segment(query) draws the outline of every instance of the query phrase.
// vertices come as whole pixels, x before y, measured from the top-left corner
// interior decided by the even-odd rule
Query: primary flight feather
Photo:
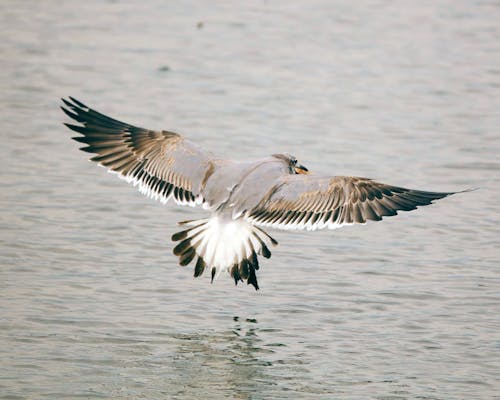
[[[383,217],[396,215],[398,211],[409,211],[456,193],[422,191],[393,186],[358,177],[339,176],[327,177],[313,175],[290,154],[274,154],[256,161],[236,161],[215,156],[179,134],[169,131],[155,131],[133,126],[108,117],[69,97],[61,108],[67,115],[79,124],[64,124],[81,135],[72,139],[87,145],[80,150],[95,154],[91,159],[139,187],[139,191],[165,203],[171,198],[179,205],[201,206],[211,212],[207,219],[179,222],[185,228],[171,237],[177,243],[172,252],[179,257],[179,264],[184,266],[196,259],[194,277],[200,276],[206,269],[210,270],[212,279],[223,271],[228,271],[236,283],[244,280],[258,289],[256,272],[259,268],[258,256],[271,257],[269,247],[278,243],[262,229],[267,227],[290,230],[304,229],[313,230],[326,228],[333,229],[346,225],[365,222],[369,220],[378,221]]]

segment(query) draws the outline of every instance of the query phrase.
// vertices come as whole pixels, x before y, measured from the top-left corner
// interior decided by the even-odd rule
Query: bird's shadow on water
[[[277,343],[268,343],[261,337],[268,329],[260,327],[256,319],[233,316],[232,325],[229,329],[219,332],[213,332],[182,334],[173,335],[176,345],[175,354],[173,364],[178,384],[178,395],[201,396],[208,391],[212,395],[241,399],[254,398],[255,394],[262,394],[276,389],[275,362],[275,348],[286,345]]]

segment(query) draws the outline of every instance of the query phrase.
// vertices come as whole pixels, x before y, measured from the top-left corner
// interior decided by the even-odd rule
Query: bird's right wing
[[[381,183],[365,178],[340,176],[332,177],[317,177],[313,175],[286,175],[280,178],[271,192],[245,217],[250,221],[259,226],[283,229],[302,229],[313,230],[325,228],[333,229],[355,223],[364,223],[368,220],[379,221],[382,217],[396,215],[398,210],[407,211],[415,209],[419,206],[431,204],[435,200],[454,194],[456,192],[432,192],[408,189]]]
[[[87,144],[81,150],[96,154],[91,160],[118,174],[122,178],[138,186],[141,192],[163,202],[167,202],[172,197],[177,204],[194,206],[205,202],[201,192],[207,180],[215,170],[216,166],[212,155],[177,133],[166,131],[155,131],[137,127],[113,119],[95,111],[70,96],[69,100],[63,100],[66,107],[60,107],[69,116],[81,125],[64,124],[84,136],[73,137],[76,141]]]

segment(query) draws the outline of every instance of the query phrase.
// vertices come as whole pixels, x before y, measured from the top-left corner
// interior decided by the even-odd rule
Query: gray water
[[[0,198],[0,399],[417,399],[500,399],[500,227],[500,7],[497,1],[317,1],[235,3],[226,2],[8,1],[0,2],[0,172],[2,188]],[[477,191],[457,195],[436,204],[377,223],[320,232],[270,232],[281,243],[259,272],[260,292],[223,276],[211,286],[207,276],[194,280],[191,268],[178,268],[170,239],[178,221],[203,216],[203,211],[156,203],[88,161],[64,125],[59,98],[71,95],[115,117],[148,128],[177,130],[217,154],[249,159],[287,150],[316,173],[367,176],[396,185],[442,191],[479,187]]]

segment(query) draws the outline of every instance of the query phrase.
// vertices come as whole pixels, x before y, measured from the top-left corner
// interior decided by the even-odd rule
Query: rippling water
[[[3,2],[0,6],[0,123],[2,139],[0,149],[2,193],[0,197],[0,398],[10,399],[110,398],[307,399],[499,399],[500,341],[499,217],[500,213],[500,6],[494,1],[391,2],[387,1],[319,1],[254,2],[250,5],[208,2]],[[59,98],[71,95],[111,115],[142,126],[178,130],[216,153],[244,159],[287,150],[313,171],[368,176],[397,185],[433,190],[479,189],[379,223],[314,233],[272,232],[281,244],[259,272],[260,292],[222,277],[211,286],[208,278],[193,280],[191,270],[178,267],[170,239],[178,220],[201,216],[201,211],[157,204],[85,159],[62,122]]]

